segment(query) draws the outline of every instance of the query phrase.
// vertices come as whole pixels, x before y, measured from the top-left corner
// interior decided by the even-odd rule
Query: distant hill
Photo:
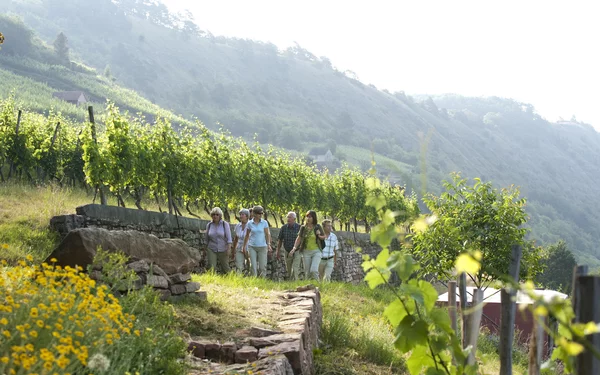
[[[218,129],[217,121],[234,134],[251,138],[257,133],[258,141],[305,153],[315,147],[335,148],[335,157],[369,169],[371,156],[375,154],[378,171],[416,191],[441,192],[441,182],[451,171],[461,171],[464,176],[493,181],[496,186],[519,185],[527,199],[532,237],[545,244],[564,238],[582,262],[600,267],[600,200],[596,197],[600,180],[600,135],[591,126],[577,122],[551,123],[539,116],[531,105],[504,98],[471,98],[454,95],[431,97],[410,97],[401,92],[391,93],[362,83],[350,72],[339,72],[326,57],[318,57],[298,45],[281,52],[272,44],[215,36],[201,30],[188,14],[173,15],[161,3],[138,0],[5,0],[7,12],[19,16],[41,41],[25,51],[10,49],[10,35],[0,53],[0,94],[5,96],[12,86],[17,88],[16,95],[26,101],[38,103],[39,111],[53,104],[76,116],[84,116],[83,111],[51,99],[52,90],[81,90],[90,94],[93,101],[103,102],[106,97],[131,110],[157,114],[164,107],[178,121],[195,116],[214,129]],[[51,46],[60,32],[67,36],[71,60],[82,63],[62,67],[52,47],[35,47],[42,43]]]

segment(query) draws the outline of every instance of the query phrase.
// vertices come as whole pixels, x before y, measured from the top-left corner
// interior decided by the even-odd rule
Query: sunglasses
[[[215,213],[213,214],[210,215],[212,216],[221,216],[219,214]]]

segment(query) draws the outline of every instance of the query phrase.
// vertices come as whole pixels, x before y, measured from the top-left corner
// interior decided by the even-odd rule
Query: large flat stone
[[[149,274],[146,278],[146,284],[155,288],[166,289],[170,286],[166,278],[162,276],[150,275]]]
[[[150,269],[150,265],[144,260],[138,260],[127,264],[127,267],[137,273],[147,273]]]
[[[289,333],[287,334],[281,334],[273,335],[265,337],[254,337],[246,338],[249,344],[257,348],[262,348],[279,344],[285,342],[297,341],[301,339],[301,335],[294,333]]]
[[[189,273],[181,274],[183,273],[175,273],[177,274],[170,275],[170,279],[173,284],[179,284],[184,283],[191,279],[191,274]]]
[[[217,361],[221,361],[221,344],[212,342],[209,342],[204,344],[205,356],[205,358],[210,359]]]
[[[186,293],[186,289],[185,285],[179,284],[172,284],[169,289],[171,290],[172,295],[180,295]]]
[[[277,345],[263,348],[259,350],[259,359],[282,354],[287,358],[293,370],[294,374],[311,374],[310,367],[301,344],[300,340],[297,340],[289,342],[283,342]]]
[[[235,342],[228,342],[221,345],[221,361],[228,363],[234,363],[235,361],[235,355],[237,351],[237,346]]]
[[[64,266],[68,265],[73,267],[77,265],[85,268],[93,262],[96,252],[99,247],[108,252],[122,252],[133,260],[142,260],[159,266],[168,274],[187,273],[193,270],[198,264],[200,257],[197,250],[193,249],[181,239],[159,239],[155,236],[132,230],[123,231],[119,230],[110,231],[102,228],[89,227],[71,230],[54,251],[47,257],[46,262],[53,258],[57,259],[57,265]]]
[[[252,346],[243,346],[243,347],[237,350],[235,354],[235,362],[238,363],[242,363],[253,362],[257,360],[258,358],[258,349]]]
[[[283,333],[284,332],[278,331],[276,331],[268,329],[257,327],[251,327],[250,332],[250,336],[255,337],[265,337]]]
[[[191,354],[195,357],[200,358],[205,358],[205,351],[204,344],[200,342],[192,341],[188,343],[188,346],[187,351],[192,353]]]
[[[184,284],[186,289],[186,293],[191,293],[195,292],[199,290],[201,286],[199,282],[190,282],[185,284]]]

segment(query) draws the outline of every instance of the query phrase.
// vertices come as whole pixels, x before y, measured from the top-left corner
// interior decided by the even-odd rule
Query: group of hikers
[[[223,220],[223,211],[218,207],[213,208],[210,213],[212,221],[208,223],[205,232],[207,247],[208,268],[217,270],[217,265],[223,273],[231,272],[229,261],[234,259],[237,272],[243,273],[248,259],[250,272],[253,276],[266,277],[268,258],[273,252],[271,244],[271,235],[268,222],[263,218],[264,210],[262,206],[256,206],[251,209],[243,209],[239,211],[239,223],[235,225],[233,239],[229,223]],[[332,231],[332,222],[328,220],[318,223],[316,211],[311,210],[306,213],[304,225],[298,224],[296,213],[292,211],[287,214],[287,224],[283,225],[279,233],[275,255],[276,259],[280,260],[282,255],[284,256],[288,280],[299,280],[300,264],[303,260],[305,278],[310,278],[322,281],[330,281],[332,272],[338,255],[339,247],[337,237]],[[284,253],[280,252],[283,246]]]

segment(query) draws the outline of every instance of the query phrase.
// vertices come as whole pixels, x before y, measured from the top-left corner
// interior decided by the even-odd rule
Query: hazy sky
[[[379,0],[361,1],[305,0],[296,2],[277,0],[164,0],[173,10],[190,9],[201,29],[209,30],[214,34],[272,42],[283,49],[295,41],[318,56],[327,56],[338,69],[355,71],[361,81],[394,91],[404,90],[408,94],[455,93],[472,96],[502,96],[533,104],[541,115],[552,121],[561,116],[567,120],[574,115],[600,129],[600,96],[596,93],[600,85],[600,5],[593,1],[483,1],[441,0],[383,1]]]

